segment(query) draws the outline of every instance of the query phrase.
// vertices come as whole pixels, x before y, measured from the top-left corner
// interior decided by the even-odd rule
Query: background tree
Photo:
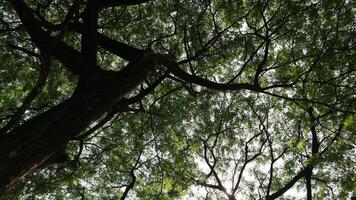
[[[355,133],[356,128],[355,103],[354,6],[351,1],[324,0],[320,1],[280,1],[268,0],[250,1],[240,0],[232,1],[89,0],[7,0],[0,3],[1,14],[0,93],[1,124],[0,139],[0,194],[7,199],[27,198],[66,199],[181,199],[185,198],[204,199],[272,199],[289,197],[307,199],[345,198],[356,192]]]

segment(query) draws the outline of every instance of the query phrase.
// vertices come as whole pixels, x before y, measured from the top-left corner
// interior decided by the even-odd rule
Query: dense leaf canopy
[[[356,194],[356,129],[355,2],[347,0],[101,0],[5,0],[0,3],[0,185],[5,199],[275,199],[344,199]]]

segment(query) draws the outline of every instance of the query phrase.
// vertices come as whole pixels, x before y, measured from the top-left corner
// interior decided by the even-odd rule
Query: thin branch
[[[41,59],[40,72],[39,77],[35,85],[24,100],[22,104],[16,111],[12,116],[11,118],[4,127],[0,130],[0,134],[5,134],[15,126],[17,125],[19,121],[22,117],[25,112],[31,105],[34,99],[39,95],[43,88],[47,80],[48,75],[51,63],[51,58],[47,55],[43,53],[42,52]]]

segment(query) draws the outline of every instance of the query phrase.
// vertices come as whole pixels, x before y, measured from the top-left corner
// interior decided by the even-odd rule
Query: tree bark
[[[91,79],[79,79],[78,85],[75,91],[71,97],[58,105],[21,125],[0,138],[0,144],[1,148],[0,153],[0,194],[4,194],[17,182],[23,177],[37,170],[41,169],[44,164],[46,165],[55,163],[58,159],[63,157],[60,150],[64,148],[68,142],[83,131],[95,120],[107,112],[127,93],[131,91],[143,81],[147,76],[150,70],[152,70],[154,65],[148,53],[143,55],[142,59],[136,63],[130,64],[122,70],[118,72],[105,72],[99,73]]]
[[[73,96],[47,111],[27,121],[23,124],[10,130],[7,134],[0,136],[0,196],[5,193],[15,185],[20,179],[33,172],[49,165],[65,160],[65,148],[68,142],[73,139],[86,129],[91,123],[99,118],[118,104],[124,107],[128,106],[118,102],[122,97],[137,87],[140,83],[146,79],[150,71],[152,71],[156,62],[152,51],[144,51],[129,62],[127,66],[118,72],[110,71],[105,71],[96,65],[95,58],[87,59],[87,57],[95,57],[96,50],[90,48],[96,45],[96,41],[92,42],[91,39],[96,38],[96,19],[97,15],[91,16],[91,9],[96,7],[88,7],[86,20],[88,29],[93,33],[85,34],[83,39],[84,47],[83,52],[79,52],[63,42],[57,40],[44,30],[41,23],[34,15],[33,11],[21,0],[8,0],[16,12],[31,38],[32,41],[40,48],[41,52],[45,52],[57,59],[74,74],[78,76],[78,84]]]

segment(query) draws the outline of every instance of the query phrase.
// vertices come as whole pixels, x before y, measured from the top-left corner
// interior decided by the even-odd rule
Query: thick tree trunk
[[[104,99],[92,100],[88,94],[84,95],[76,94],[74,96],[41,115],[30,120],[23,125],[10,132],[10,134],[1,139],[1,147],[0,162],[2,163],[0,169],[0,179],[1,191],[5,192],[9,189],[21,178],[41,167],[44,163],[49,164],[47,160],[51,158],[59,149],[63,148],[68,141],[87,127],[92,121],[105,112],[105,107],[108,107],[108,101]],[[95,102],[99,103],[96,106]]]
[[[153,52],[139,50],[131,51],[127,51],[127,45],[122,45],[118,47],[122,51],[126,52],[123,56],[128,58],[129,64],[123,69],[118,72],[109,71],[105,71],[96,65],[96,24],[98,11],[95,4],[87,4],[86,13],[84,19],[84,25],[90,33],[83,34],[82,43],[83,48],[81,53],[65,43],[54,38],[47,32],[43,29],[42,25],[31,9],[22,0],[7,0],[13,7],[32,40],[39,48],[43,52],[55,58],[74,74],[79,77],[77,88],[72,96],[58,105],[43,113],[31,119],[7,133],[0,136],[0,196],[5,193],[23,177],[33,172],[63,159],[63,150],[68,142],[77,136],[87,128],[93,121],[97,119],[116,105],[123,96],[131,91],[139,85],[147,76],[157,62]]]
[[[0,137],[0,194],[4,194],[17,182],[23,177],[37,170],[41,169],[44,164],[48,165],[56,161],[57,152],[64,148],[68,142],[87,128],[90,124],[112,108],[124,95],[133,89],[147,77],[149,70],[153,68],[153,64],[150,60],[149,56],[144,56],[140,61],[129,65],[119,72],[103,72],[95,76],[91,79],[79,80],[77,88],[73,95],[68,99],[56,106],[40,115],[33,118],[22,125],[16,128],[6,135]]]

